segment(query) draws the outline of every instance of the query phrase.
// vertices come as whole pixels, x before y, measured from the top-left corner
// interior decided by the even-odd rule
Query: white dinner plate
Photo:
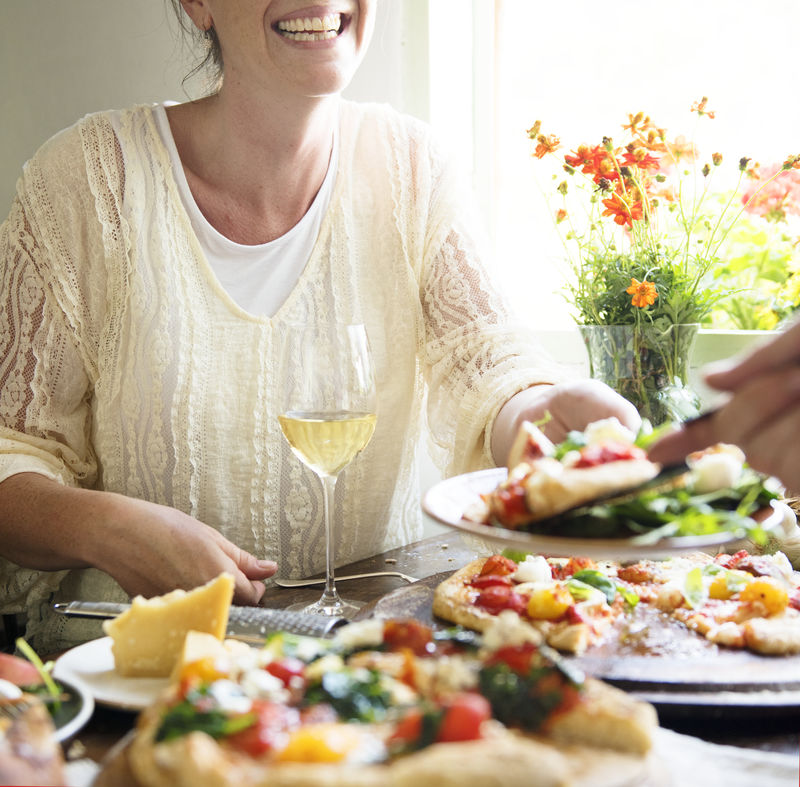
[[[480,550],[490,552],[508,548],[543,554],[556,557],[584,556],[600,559],[620,560],[650,558],[657,559],[680,553],[709,549],[740,542],[738,537],[725,531],[711,535],[675,537],[644,543],[635,537],[625,538],[609,538],[563,537],[537,534],[481,524],[464,518],[464,513],[481,501],[481,495],[491,492],[507,475],[507,468],[490,468],[445,479],[431,487],[423,497],[422,505],[424,512],[441,523],[461,531]],[[796,517],[790,507],[776,500],[772,505],[773,511],[760,523],[763,529],[772,530],[780,526],[794,524]]]
[[[110,637],[103,637],[72,648],[57,659],[52,673],[56,679],[81,683],[87,688],[96,703],[124,710],[138,711],[150,705],[168,684],[168,678],[133,678],[120,676],[115,669]]]

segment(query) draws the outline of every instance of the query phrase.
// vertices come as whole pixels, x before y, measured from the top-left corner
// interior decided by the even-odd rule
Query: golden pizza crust
[[[491,737],[477,741],[433,745],[385,765],[283,763],[279,765],[262,764],[243,756],[231,755],[205,734],[194,733],[166,744],[152,745],[153,721],[139,731],[131,746],[128,761],[138,784],[142,787],[246,787],[461,787],[468,773],[470,782],[507,787],[619,787],[640,782],[651,763],[641,754],[597,749],[573,743],[556,743],[540,737],[531,737],[500,729]],[[602,720],[598,716],[587,720],[594,724]],[[568,739],[571,735],[565,730],[563,738]]]
[[[785,614],[769,618],[753,618],[742,624],[745,642],[748,648],[763,655],[790,655],[800,653],[800,616],[794,609],[788,609]]]
[[[645,755],[652,748],[652,738],[658,723],[656,711],[651,705],[635,700],[625,692],[595,679],[587,678],[583,685],[582,693],[584,701],[564,712],[554,716],[547,724],[547,734],[557,741],[567,743],[577,743],[598,748]]]
[[[530,513],[530,521],[539,521],[602,498],[629,490],[654,478],[660,470],[660,466],[646,459],[635,459],[614,461],[592,467],[578,468],[565,467],[556,459],[546,458],[535,462],[534,470],[524,481],[526,502]]]

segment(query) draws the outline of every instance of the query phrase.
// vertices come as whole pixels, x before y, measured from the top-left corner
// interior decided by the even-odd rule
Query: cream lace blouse
[[[333,317],[366,323],[375,360],[378,388],[378,425],[370,444],[341,475],[337,487],[337,562],[349,562],[418,538],[421,526],[416,449],[426,423],[437,460],[449,475],[491,464],[486,437],[497,410],[508,397],[532,383],[556,379],[545,357],[510,324],[503,302],[486,278],[463,186],[432,143],[425,126],[384,106],[342,103],[339,169],[331,203],[309,262],[283,307],[271,318],[253,316],[237,306],[215,278],[192,231],[149,106],[88,116],[47,142],[25,167],[10,215],[0,231],[0,478],[32,470],[67,484],[103,489],[176,507],[209,524],[258,557],[278,560],[283,576],[309,575],[325,566],[319,481],[289,451],[277,422],[277,353],[284,322]],[[122,589],[100,571],[37,572],[0,560],[0,612],[28,612],[28,635],[36,647],[52,651],[98,634],[95,623],[62,619],[47,610],[56,598],[122,599]]]

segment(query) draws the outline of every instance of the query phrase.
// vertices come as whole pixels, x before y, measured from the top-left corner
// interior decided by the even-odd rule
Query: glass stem
[[[334,540],[332,528],[335,488],[338,475],[326,475],[320,475],[323,487],[323,510],[326,545],[326,575],[325,588],[320,602],[325,605],[330,605],[340,603],[339,595],[335,587],[334,574]]]

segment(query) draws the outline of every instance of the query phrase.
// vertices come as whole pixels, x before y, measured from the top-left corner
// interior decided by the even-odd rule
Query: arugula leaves
[[[163,716],[155,738],[157,742],[173,740],[195,731],[201,731],[216,739],[228,736],[246,729],[258,721],[255,713],[249,713],[230,715],[224,710],[211,706],[206,709],[199,708],[197,702],[202,690],[188,693],[186,698],[169,708]]]
[[[383,720],[391,702],[390,694],[384,687],[378,673],[373,670],[345,669],[340,671],[324,673],[319,682],[309,686],[304,701],[308,706],[323,703],[330,704],[341,718],[353,721],[371,722]]]
[[[550,519],[531,523],[524,528],[527,532],[578,537],[610,538],[635,536],[640,543],[647,543],[667,537],[711,535],[723,531],[729,531],[740,537],[747,537],[758,543],[766,541],[766,534],[751,516],[778,498],[778,494],[765,486],[763,477],[746,467],[740,480],[734,487],[697,495],[687,488],[667,488],[657,485],[643,489],[635,494],[625,495],[577,508]]]

